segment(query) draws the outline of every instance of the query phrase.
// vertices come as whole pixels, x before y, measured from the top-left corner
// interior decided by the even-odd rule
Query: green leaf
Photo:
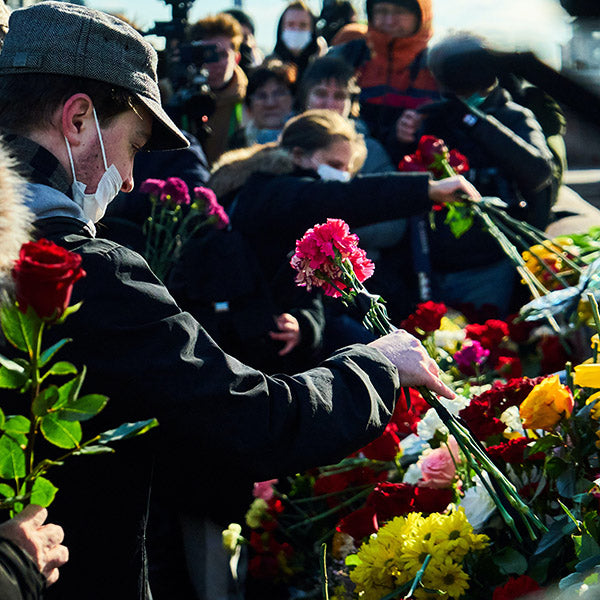
[[[493,562],[498,566],[501,573],[506,574],[512,574],[523,575],[527,570],[528,566],[527,559],[518,551],[512,548],[506,547],[499,551],[494,553]]]
[[[0,320],[3,332],[8,341],[18,349],[31,355],[35,346],[35,340],[40,327],[42,326],[42,322],[31,307],[28,307],[26,314],[23,314],[14,303],[5,303],[0,308]]]
[[[64,408],[59,411],[58,416],[67,421],[85,421],[97,415],[106,405],[108,401],[108,397],[103,395],[95,394],[89,394],[77,399],[67,404]]]
[[[72,339],[68,338],[64,338],[59,341],[49,348],[42,352],[39,363],[39,367],[44,367],[52,358],[63,346],[72,341]]]
[[[149,419],[149,420],[123,424],[115,429],[107,431],[101,434],[98,443],[101,444],[106,444],[115,441],[132,438],[145,433],[158,425],[158,421],[155,419]]]
[[[51,366],[51,368],[47,371],[47,375],[60,375],[77,374],[77,368],[71,363],[64,361],[60,361]]]
[[[455,238],[459,238],[470,229],[473,223],[473,214],[469,207],[463,203],[456,202],[458,203],[450,203],[446,205],[448,211],[444,223],[448,225]]]
[[[0,439],[0,478],[7,479],[11,479],[20,478],[25,476],[25,452],[17,442],[7,435],[3,435]]]
[[[111,447],[102,445],[91,445],[89,446],[85,446],[73,452],[71,456],[84,455],[106,454],[116,452]]]
[[[18,363],[0,355],[0,388],[19,389],[27,382],[28,376],[28,370]]]
[[[59,391],[58,386],[52,385],[43,390],[37,395],[32,404],[32,409],[34,416],[41,417],[47,414],[52,407],[59,399]]]
[[[0,407],[0,430],[4,430],[6,419],[4,413]]]
[[[526,456],[530,456],[539,452],[546,453],[552,448],[560,446],[562,442],[558,436],[554,435],[545,435],[545,436],[536,441],[532,446],[526,449]]]
[[[569,468],[569,464],[561,458],[557,457],[551,457],[546,461],[545,468],[546,472],[549,477],[553,479],[557,479]]]
[[[60,419],[56,414],[49,414],[41,419],[41,431],[46,440],[58,447],[68,449],[78,447],[82,434],[81,426],[79,422],[71,422]]]
[[[15,415],[8,417],[5,423],[4,429],[7,433],[14,434],[25,434],[29,433],[31,426],[31,421],[24,416],[20,415]]]
[[[9,485],[8,484],[0,483],[0,495],[4,498],[11,498],[15,496],[15,492],[13,488]]]
[[[574,543],[576,554],[580,562],[585,561],[593,557],[596,558],[599,553],[600,555],[600,547],[596,541],[590,535],[583,535],[581,536],[572,536]]]
[[[30,500],[31,504],[36,504],[43,507],[49,506],[53,501],[58,488],[52,484],[49,480],[43,477],[37,477],[33,485]]]
[[[84,366],[79,374],[71,380],[59,387],[59,401],[53,408],[59,409],[72,402],[77,398],[86,374],[86,367]]]
[[[82,302],[77,303],[77,304],[70,306],[67,307],[59,319],[56,320],[56,324],[62,324],[70,315],[75,313],[76,312],[81,308],[82,304]]]
[[[345,562],[346,566],[358,566],[362,564],[362,560],[355,554],[351,554],[346,557]]]

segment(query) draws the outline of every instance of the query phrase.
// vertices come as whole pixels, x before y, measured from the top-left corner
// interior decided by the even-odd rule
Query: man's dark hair
[[[247,27],[254,36],[255,32],[255,25],[253,20],[247,13],[240,9],[233,8],[223,11],[224,14],[228,14],[235,18],[242,27]]]
[[[247,106],[252,106],[252,96],[262,87],[270,81],[275,81],[288,89],[293,96],[295,92],[296,74],[296,66],[276,60],[272,60],[255,69],[249,76],[245,100]]]
[[[357,82],[355,70],[347,62],[340,58],[331,56],[324,56],[316,59],[308,66],[300,82],[297,97],[298,109],[302,111],[306,109],[306,105],[309,92],[313,87],[322,82],[333,80],[339,85],[347,88],[354,104],[360,92]]]
[[[0,76],[0,129],[6,132],[21,134],[25,134],[38,127],[50,126],[55,112],[67,99],[78,93],[85,93],[92,99],[100,124],[105,126],[112,118],[140,104],[133,95],[126,89],[100,81],[63,75],[25,73],[27,74],[8,74]]]

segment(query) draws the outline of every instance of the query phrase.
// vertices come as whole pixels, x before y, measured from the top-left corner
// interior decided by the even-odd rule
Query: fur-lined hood
[[[261,145],[257,144],[246,148],[233,150],[224,154],[214,165],[208,185],[220,199],[242,187],[254,172],[264,172],[278,175],[291,173],[296,168],[289,153],[280,147],[276,142]]]
[[[24,242],[28,241],[32,228],[33,216],[23,202],[25,182],[15,171],[15,163],[9,156],[4,146],[0,143],[0,289],[7,287],[11,281],[10,274],[14,261],[18,258],[19,249]]]

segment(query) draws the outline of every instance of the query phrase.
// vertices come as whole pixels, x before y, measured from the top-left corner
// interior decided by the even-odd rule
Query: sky
[[[561,8],[558,0],[433,0],[435,38],[450,30],[470,30],[485,36],[494,44],[503,49],[533,50],[540,57],[556,67],[560,67],[560,46],[570,39],[569,17]],[[91,7],[114,12],[120,12],[143,28],[150,28],[155,20],[171,20],[171,7],[161,0],[87,0],[86,4]],[[273,48],[277,21],[288,0],[243,0],[243,8],[254,18],[259,46],[268,53]],[[191,22],[209,14],[233,7],[233,0],[196,0],[188,17]],[[308,4],[318,13],[321,3],[317,0],[308,0]],[[358,7],[364,5],[362,0],[353,3]]]

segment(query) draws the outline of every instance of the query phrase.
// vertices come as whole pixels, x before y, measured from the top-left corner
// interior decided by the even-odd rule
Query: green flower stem
[[[368,488],[369,489],[373,489],[373,484],[364,484],[366,485],[348,487],[343,490],[320,495],[308,498],[301,498],[293,500],[293,504],[307,504],[319,502],[326,499],[331,498],[337,497],[349,493],[357,491],[363,491]],[[288,496],[284,497],[289,500]]]
[[[598,304],[592,292],[587,292],[587,298],[591,308],[595,324],[596,331],[600,337],[600,313],[599,309]]]
[[[328,579],[326,558],[327,544],[323,543],[321,546],[321,565],[322,583],[322,592],[324,600],[329,600],[328,589]]]
[[[497,222],[496,224],[503,233],[509,238],[513,240],[524,250],[530,253],[534,258],[540,267],[541,267],[554,279],[564,287],[569,287],[570,285],[560,274],[553,271],[539,255],[537,252],[531,249],[531,245],[524,240],[519,234],[512,231],[507,227],[501,223]],[[560,252],[551,252],[560,258],[564,258]],[[576,271],[581,275],[581,270],[576,266]]]
[[[490,205],[485,205],[485,210],[492,212],[523,233],[530,236],[533,241],[543,246],[552,253],[562,257],[566,264],[580,273],[582,268],[586,266],[585,262],[578,257],[572,258],[568,256],[569,251],[564,246],[548,237],[544,232],[525,222],[520,221],[512,217],[502,210],[497,207]]]
[[[484,222],[489,231],[500,245],[503,250],[515,265],[517,270],[529,288],[534,298],[538,298],[550,292],[528,271],[525,262],[517,250],[495,224],[489,216],[475,201],[471,205],[473,210]],[[560,328],[554,316],[546,312],[545,317],[555,332],[560,333]]]
[[[31,474],[34,469],[34,450],[36,438],[40,420],[33,412],[33,402],[40,392],[41,379],[39,362],[42,350],[42,336],[44,328],[44,321],[36,316],[36,322],[37,328],[33,351],[30,357],[31,363],[31,376],[32,380],[31,393],[30,420],[30,429],[27,438],[27,445],[25,451],[25,458],[26,478]],[[34,483],[34,479],[27,479],[25,491],[26,497],[30,494]]]
[[[407,594],[403,598],[403,600],[410,600],[415,592],[417,586],[420,582],[430,561],[432,557],[429,553],[425,558],[422,566],[416,574],[412,584]]]
[[[370,488],[358,493],[347,500],[332,508],[320,514],[295,524],[291,525],[287,530],[290,531],[300,528],[309,526],[330,516],[337,513],[347,507],[351,505],[358,500],[368,495],[372,490],[372,486]]]

